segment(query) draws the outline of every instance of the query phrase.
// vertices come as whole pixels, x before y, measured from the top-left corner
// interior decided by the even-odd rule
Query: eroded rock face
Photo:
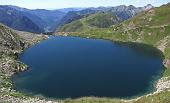
[[[167,69],[168,68],[170,68],[170,57],[166,62]]]
[[[1,51],[5,53],[9,52],[10,51],[14,53],[14,52],[19,51],[23,49],[24,45],[22,38],[21,38],[14,32],[9,28],[1,24],[0,25],[0,41]]]
[[[164,64],[166,68],[170,69],[170,58],[169,58],[165,60],[164,59]]]
[[[0,73],[2,73],[8,76],[10,76],[14,73],[20,71],[24,71],[26,68],[26,66],[17,60],[18,54],[22,52],[23,50],[24,49],[32,45],[37,43],[42,40],[47,38],[47,37],[43,35],[33,34],[25,32],[22,32],[16,31],[0,23]]]

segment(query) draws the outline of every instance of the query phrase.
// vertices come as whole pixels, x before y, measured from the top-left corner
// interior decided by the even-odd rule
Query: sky
[[[167,3],[170,2],[170,0],[0,0],[0,5],[13,5],[22,7],[32,9],[57,9],[62,8],[79,7],[93,7],[106,6],[104,7],[110,6],[127,5],[133,5],[137,7],[141,7],[146,5],[148,4],[152,4],[154,6],[159,6]]]

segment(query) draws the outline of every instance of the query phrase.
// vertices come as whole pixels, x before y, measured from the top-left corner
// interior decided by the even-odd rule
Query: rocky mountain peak
[[[155,6],[153,6],[150,4],[147,5],[143,7],[145,8],[143,9],[147,10],[151,9]]]

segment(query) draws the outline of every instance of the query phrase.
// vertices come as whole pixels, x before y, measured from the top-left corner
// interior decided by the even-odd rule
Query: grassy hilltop
[[[116,17],[112,13],[106,12],[99,12],[94,14],[93,14],[78,20],[77,20],[65,25],[59,29],[59,31],[70,32],[78,32],[87,31],[88,29],[99,28],[105,28],[109,27],[114,24],[117,23],[118,23],[118,21]]]

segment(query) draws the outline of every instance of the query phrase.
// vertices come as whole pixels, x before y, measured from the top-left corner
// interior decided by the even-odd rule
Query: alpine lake
[[[27,71],[18,73],[12,76],[12,80],[14,84],[14,88],[19,91],[32,95],[42,95],[49,98],[70,98],[89,97],[93,96],[98,97],[121,98],[131,98],[137,96],[143,95],[154,91],[155,90],[154,86],[156,82],[161,76],[164,71],[163,60],[163,56],[159,50],[151,46],[143,44],[135,43],[112,42],[112,41],[96,39],[89,39],[77,37],[51,36],[47,39],[29,48],[19,55],[19,60],[29,66],[29,70]]]

